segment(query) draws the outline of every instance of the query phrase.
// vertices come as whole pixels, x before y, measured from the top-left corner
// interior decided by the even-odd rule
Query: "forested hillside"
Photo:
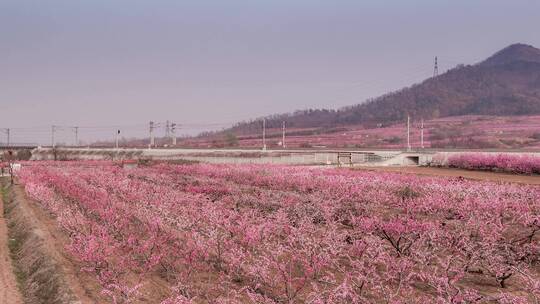
[[[364,126],[377,125],[384,125],[403,120],[408,114],[414,119],[430,119],[442,117],[464,115],[519,115],[540,113],[540,50],[531,46],[522,44],[514,44],[498,52],[484,61],[473,65],[461,65],[441,75],[392,93],[368,100],[362,103],[337,110],[317,109],[309,109],[292,113],[275,115],[267,117],[267,127],[278,128],[284,120],[289,127],[298,128],[325,127],[331,128],[344,125],[359,124]],[[241,122],[228,131],[238,134],[249,134],[260,130],[260,119],[247,122]]]

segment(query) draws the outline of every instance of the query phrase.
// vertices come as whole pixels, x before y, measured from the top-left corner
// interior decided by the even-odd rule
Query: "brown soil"
[[[499,182],[518,183],[525,184],[540,185],[540,176],[530,175],[521,175],[482,171],[477,171],[458,169],[445,168],[423,167],[357,167],[358,169],[363,170],[375,171],[392,172],[411,174],[435,176],[448,177],[461,177],[469,179]]]
[[[12,261],[10,257],[8,242],[9,240],[7,226],[4,216],[4,211],[2,198],[0,195],[0,304],[18,304],[23,303],[21,295],[18,288],[16,279],[12,265]]]
[[[65,251],[66,237],[58,229],[51,218],[33,202],[26,198],[23,188],[16,185],[11,188],[11,199],[9,215],[9,221],[10,235],[20,243],[19,248],[15,251],[17,268],[25,277],[23,284],[25,303],[105,303],[109,302],[100,294],[99,285],[91,275],[80,271],[76,264]]]

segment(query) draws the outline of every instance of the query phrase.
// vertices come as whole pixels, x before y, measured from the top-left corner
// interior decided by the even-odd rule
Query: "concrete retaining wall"
[[[340,160],[343,166],[349,166],[349,155],[354,166],[403,166],[428,165],[434,160],[445,160],[451,155],[465,152],[443,152],[431,151],[413,152],[391,151],[356,151],[286,150],[271,150],[267,151],[255,150],[221,150],[199,149],[104,149],[70,148],[61,149],[39,148],[32,151],[32,160],[120,160],[137,159],[160,160],[189,160],[213,163],[244,163],[298,165],[338,165],[338,154],[346,156]],[[498,154],[504,153],[536,155],[540,156],[539,152],[475,152],[474,153]]]
[[[338,153],[350,153],[352,164],[372,164],[385,161],[396,156],[400,152],[390,151],[377,151],[363,152],[353,151],[349,152],[339,151],[300,151],[296,150],[283,151],[275,150],[271,151],[249,150],[213,150],[191,149],[79,149],[71,148],[54,150],[46,148],[42,148],[33,150],[32,160],[115,160],[138,159],[163,160],[190,160],[214,163],[243,163],[274,164],[315,165],[338,165]],[[349,163],[349,159],[343,160],[342,158],[341,162]]]

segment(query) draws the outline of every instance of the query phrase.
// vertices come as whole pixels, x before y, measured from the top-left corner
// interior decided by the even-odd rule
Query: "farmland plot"
[[[183,165],[161,164],[127,170],[110,163],[60,162],[34,162],[24,167],[19,176],[28,194],[55,217],[59,227],[69,235],[70,242],[65,248],[84,265],[84,270],[93,273],[113,303],[141,302],[140,291],[151,281],[159,280],[167,286],[167,296],[151,299],[154,303],[536,303],[540,298],[539,240],[540,220],[540,187],[469,181],[458,179],[419,177],[388,173],[297,167],[241,165]]]

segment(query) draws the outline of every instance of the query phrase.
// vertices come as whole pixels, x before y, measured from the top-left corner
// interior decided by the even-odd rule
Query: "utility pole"
[[[286,147],[285,140],[285,121],[283,121],[282,124],[282,148],[286,149],[284,148]]]
[[[10,128],[6,128],[2,130],[6,133],[7,139],[7,146],[10,146]]]
[[[424,120],[422,117],[421,124],[421,148],[424,149]]]
[[[78,147],[79,145],[78,135],[78,131],[79,127],[77,126],[74,127],[75,139],[75,146]]]
[[[434,72],[433,77],[437,77],[439,72],[438,69],[438,60],[437,56],[435,57]]]
[[[55,147],[55,138],[56,126],[54,125],[52,125],[51,132],[52,130],[51,137],[51,145],[54,150]]]
[[[117,130],[116,135],[116,137],[115,144],[117,150],[119,147],[119,138],[120,130]]]
[[[12,186],[14,183],[13,165],[14,153],[13,151],[9,150],[6,157],[9,163],[9,171],[11,183]]]
[[[170,137],[170,125],[169,120],[166,121],[165,132],[165,137],[168,138]]]
[[[411,151],[410,136],[410,117],[408,114],[407,119],[407,151]]]
[[[150,141],[149,148],[151,148],[155,146],[154,137],[154,132],[153,134],[154,128],[154,123],[155,122],[151,121],[149,123],[149,129]]]
[[[172,143],[173,146],[176,146],[177,139],[176,136],[176,132],[175,134],[177,125],[176,123],[172,123],[171,126]]]
[[[263,118],[263,151],[266,151],[266,118]]]

